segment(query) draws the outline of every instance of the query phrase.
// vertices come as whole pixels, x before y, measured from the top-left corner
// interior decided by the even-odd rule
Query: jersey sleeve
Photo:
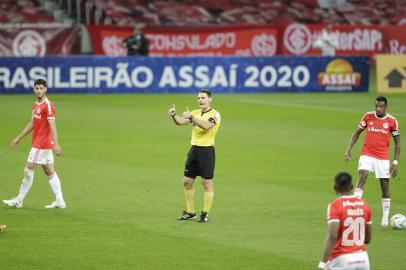
[[[362,129],[365,129],[367,126],[367,114],[365,114],[362,118],[360,122],[358,127]]]
[[[398,122],[395,118],[391,123],[390,130],[393,137],[399,136],[400,134]]]
[[[55,108],[53,104],[52,103],[48,103],[47,105],[46,114],[47,119],[55,119]]]
[[[335,204],[331,203],[328,205],[327,212],[327,221],[328,223],[333,222],[338,222],[340,221],[340,217],[339,210]]]
[[[217,112],[215,112],[212,117],[209,118],[208,121],[215,124],[220,124],[221,120],[220,114]]]
[[[370,209],[367,203],[365,203],[365,210],[366,224],[372,224],[372,214]]]

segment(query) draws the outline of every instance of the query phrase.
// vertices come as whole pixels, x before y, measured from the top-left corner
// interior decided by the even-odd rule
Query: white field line
[[[349,109],[345,108],[339,108],[322,106],[314,105],[308,105],[293,103],[280,102],[276,102],[260,100],[255,100],[243,99],[239,101],[242,103],[251,104],[266,105],[270,106],[289,107],[317,110],[330,111],[342,112],[355,113],[359,113],[361,114],[365,112],[360,112],[360,110]],[[396,113],[393,115],[396,116],[406,117],[406,114]],[[373,109],[372,107],[371,112]]]

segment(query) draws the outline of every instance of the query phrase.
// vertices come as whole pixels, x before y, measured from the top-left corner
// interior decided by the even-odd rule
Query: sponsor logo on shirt
[[[362,201],[353,201],[355,202],[347,201],[343,201],[343,207],[350,206],[363,206],[364,204],[364,202]]]
[[[379,129],[372,127],[368,127],[368,131],[380,133],[385,134],[389,133],[388,132],[388,131],[383,129]]]

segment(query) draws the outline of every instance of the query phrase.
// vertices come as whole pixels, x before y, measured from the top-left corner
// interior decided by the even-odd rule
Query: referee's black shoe
[[[203,211],[202,211],[200,216],[200,220],[199,218],[198,222],[203,222],[201,223],[206,222],[210,221],[209,220],[208,217],[208,213]]]
[[[176,219],[179,220],[191,220],[196,218],[196,214],[194,213],[189,213],[185,210],[181,216]]]

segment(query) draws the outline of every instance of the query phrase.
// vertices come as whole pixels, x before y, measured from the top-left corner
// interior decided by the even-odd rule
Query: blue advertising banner
[[[48,91],[52,93],[147,93],[195,93],[197,89],[204,88],[216,92],[341,92],[346,91],[363,92],[368,90],[369,58],[365,57],[215,57],[118,57],[73,56],[69,57],[8,57],[0,58],[0,93],[31,93],[34,80],[40,78],[47,80],[48,84]]]

